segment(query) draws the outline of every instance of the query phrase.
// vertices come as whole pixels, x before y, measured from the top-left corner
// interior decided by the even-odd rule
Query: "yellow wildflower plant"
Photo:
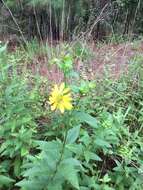
[[[62,83],[58,88],[58,85],[54,85],[54,87],[49,98],[49,104],[51,105],[51,109],[52,111],[59,110],[62,112],[60,113],[64,113],[65,110],[71,110],[73,106],[72,105],[72,99],[71,95],[70,88],[66,88],[64,83]]]

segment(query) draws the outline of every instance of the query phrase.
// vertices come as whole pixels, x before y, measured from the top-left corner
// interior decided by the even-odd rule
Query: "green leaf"
[[[4,185],[8,186],[10,184],[16,181],[11,178],[3,175],[0,175],[0,184],[1,186]]]
[[[75,112],[75,117],[77,117],[81,122],[85,122],[86,123],[90,126],[94,128],[98,128],[97,120],[89,114],[84,112]]]
[[[111,145],[106,141],[98,138],[95,140],[95,144],[96,144],[101,147],[111,148]]]
[[[79,76],[78,72],[72,71],[70,73],[69,71],[69,76],[77,79],[79,78]]]
[[[102,180],[101,178],[100,181],[104,182],[102,183],[107,183],[111,181],[111,179],[108,174],[105,174]]]
[[[5,52],[7,48],[7,44],[3,45],[5,46],[0,47],[0,53],[1,53]]]
[[[79,135],[80,129],[80,125],[77,126],[69,130],[67,136],[67,142],[66,140],[67,144],[71,144],[75,142],[77,139]]]
[[[37,181],[38,182],[34,181],[29,181],[23,180],[19,182],[14,185],[24,188],[22,189],[31,190],[41,190],[42,188],[41,184]]]
[[[88,187],[80,186],[80,190],[89,190],[89,188]]]
[[[21,156],[26,156],[29,152],[27,148],[26,147],[22,147],[21,150]]]
[[[78,160],[74,158],[69,158],[64,160],[63,160],[61,164],[68,165],[76,166],[77,167],[82,168],[82,166],[79,160]]]
[[[67,165],[62,167],[61,166],[60,171],[62,175],[65,179],[66,180],[74,187],[77,189],[79,189],[79,186],[77,174],[77,170],[75,169],[74,168],[74,167],[70,165]]]
[[[14,162],[14,172],[15,176],[19,177],[18,176],[20,175],[20,172],[21,168],[20,170],[21,165],[21,161],[20,158],[16,158]]]
[[[83,145],[81,144],[68,144],[67,143],[66,148],[77,155],[81,155],[83,151]]]
[[[55,184],[51,183],[53,184],[48,184],[48,190],[62,190],[62,185],[58,184]]]
[[[98,155],[94,153],[89,151],[85,151],[84,153],[85,159],[88,163],[90,160],[101,161],[103,160],[98,156]]]

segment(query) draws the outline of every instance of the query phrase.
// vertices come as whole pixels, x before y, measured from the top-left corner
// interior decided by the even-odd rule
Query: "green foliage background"
[[[23,190],[84,190],[127,190],[143,190],[143,129],[143,69],[142,65],[143,57],[140,55],[135,56],[130,64],[128,74],[121,76],[119,80],[114,80],[108,75],[103,75],[103,79],[92,81],[83,81],[74,70],[73,61],[75,58],[80,56],[81,60],[86,60],[79,52],[80,48],[79,43],[76,48],[69,46],[63,46],[62,53],[52,56],[50,64],[56,64],[63,73],[73,92],[73,103],[74,109],[63,114],[51,111],[48,103],[48,99],[50,91],[51,82],[37,74],[33,75],[26,65],[27,61],[32,61],[39,51],[31,49],[25,50],[19,49],[11,53],[7,52],[6,45],[1,45],[0,50],[0,141],[1,145],[0,150],[0,190],[6,190],[20,189]],[[43,48],[42,54],[47,50]]]

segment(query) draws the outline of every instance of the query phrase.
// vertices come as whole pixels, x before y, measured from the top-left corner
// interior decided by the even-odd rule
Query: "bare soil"
[[[121,73],[125,72],[126,73],[128,69],[128,67],[131,61],[135,56],[139,55],[143,55],[143,42],[139,41],[140,42],[130,43],[116,44],[104,45],[101,47],[97,47],[95,46],[90,49],[93,51],[93,58],[85,62],[77,61],[75,61],[75,67],[80,73],[82,78],[86,80],[92,80],[98,77],[102,76],[105,70],[107,71],[108,70],[111,76],[115,77],[117,79],[120,77]],[[55,82],[61,82],[63,78],[63,77],[60,71],[54,66],[52,68],[48,68],[47,63],[47,61],[45,64],[45,61],[40,59],[38,64],[40,69],[40,74]]]
[[[97,77],[102,77],[104,73],[105,70],[108,71],[111,76],[117,79],[121,76],[121,73],[125,73],[128,71],[128,67],[131,61],[135,56],[139,55],[143,55],[143,41],[136,41],[132,43],[129,42],[120,44],[109,44],[103,45],[100,47],[96,45],[95,45],[89,48],[93,53],[93,57],[89,60],[82,62],[78,60],[75,61],[74,66],[76,69],[80,74],[83,79],[88,80],[93,80]],[[52,81],[57,83],[62,81],[63,80],[63,76],[62,74],[56,66],[49,66],[47,57],[41,56],[39,56],[34,58],[34,59],[30,65],[30,67],[34,73],[39,72],[41,76],[43,76]],[[10,49],[14,50],[17,48],[13,45]]]

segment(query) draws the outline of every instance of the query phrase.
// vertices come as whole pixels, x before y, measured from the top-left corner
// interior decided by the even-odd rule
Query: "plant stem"
[[[62,160],[64,153],[64,151],[66,143],[68,131],[66,127],[66,129],[64,139],[62,148],[60,157],[56,165],[56,168],[54,172],[52,178],[51,176],[51,180],[53,180],[58,170],[58,166],[59,166]]]

